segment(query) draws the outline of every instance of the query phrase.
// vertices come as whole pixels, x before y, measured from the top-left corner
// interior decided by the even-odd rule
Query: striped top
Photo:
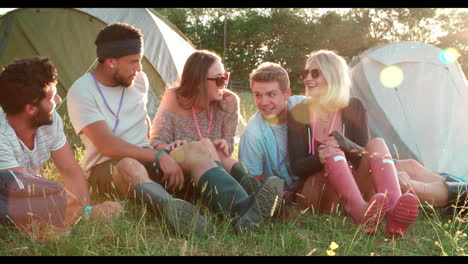
[[[50,152],[57,150],[64,146],[66,142],[66,138],[63,129],[63,121],[55,110],[53,113],[53,122],[52,124],[39,127],[36,133],[34,145],[34,149],[30,150],[16,135],[13,129],[7,122],[6,115],[0,107],[0,170],[10,169],[11,168],[20,167],[26,174],[38,176],[41,174],[43,164],[50,159]]]

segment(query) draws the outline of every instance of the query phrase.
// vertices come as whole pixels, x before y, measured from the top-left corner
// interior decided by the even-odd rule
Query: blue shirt
[[[275,134],[269,124],[257,110],[249,121],[240,138],[239,149],[239,160],[247,169],[251,175],[259,175],[263,174],[266,178],[273,176],[277,176],[285,181],[285,190],[291,190],[300,177],[292,175],[289,165],[289,159],[285,160],[281,150],[287,149],[287,140],[276,139]],[[288,100],[288,109],[303,101],[305,96],[291,96]]]

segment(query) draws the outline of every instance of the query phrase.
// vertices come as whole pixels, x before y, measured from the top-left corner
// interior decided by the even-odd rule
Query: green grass
[[[42,256],[46,255],[57,256],[157,256],[233,256],[261,255],[274,256],[326,256],[330,254],[341,256],[467,256],[467,218],[459,215],[446,214],[443,209],[434,209],[426,205],[420,207],[420,217],[409,229],[404,238],[392,239],[385,236],[385,223],[381,223],[378,234],[372,236],[366,235],[358,231],[350,219],[339,211],[333,215],[314,213],[309,210],[296,219],[288,221],[273,219],[264,222],[259,232],[238,235],[233,232],[227,220],[222,220],[199,204],[202,213],[212,224],[214,228],[208,235],[199,238],[192,236],[184,237],[173,234],[166,222],[143,208],[126,201],[122,201],[125,211],[120,217],[105,222],[80,220],[70,231],[68,235],[42,243],[22,235],[12,228],[0,226],[0,255],[17,256]],[[256,111],[250,91],[237,92],[241,99],[241,113],[246,120]],[[49,178],[61,181],[53,164],[49,162],[46,166],[45,174]],[[84,150],[78,145],[74,145],[75,155],[78,161],[82,161]],[[107,199],[101,196],[93,197],[94,203]],[[334,251],[330,251],[331,242],[335,242],[338,246]],[[237,157],[237,147],[232,157]]]

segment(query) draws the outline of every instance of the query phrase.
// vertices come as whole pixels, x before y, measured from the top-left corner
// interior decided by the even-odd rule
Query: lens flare
[[[443,63],[447,64],[457,60],[460,55],[458,51],[456,49],[452,48],[448,48],[444,50],[443,50],[440,55],[440,59]]]
[[[384,87],[389,88],[394,88],[399,86],[403,82],[404,76],[403,72],[398,66],[392,65],[383,69],[380,74],[380,81]]]

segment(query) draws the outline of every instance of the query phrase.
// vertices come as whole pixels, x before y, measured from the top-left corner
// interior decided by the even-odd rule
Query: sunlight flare
[[[402,70],[397,66],[393,65],[392,65],[383,69],[380,73],[380,81],[384,87],[389,88],[395,88],[399,86],[400,86],[404,79],[404,75]]]
[[[440,59],[443,63],[448,64],[453,62],[457,60],[460,56],[460,54],[456,49],[452,48],[448,48],[444,50],[443,50],[440,55]]]

